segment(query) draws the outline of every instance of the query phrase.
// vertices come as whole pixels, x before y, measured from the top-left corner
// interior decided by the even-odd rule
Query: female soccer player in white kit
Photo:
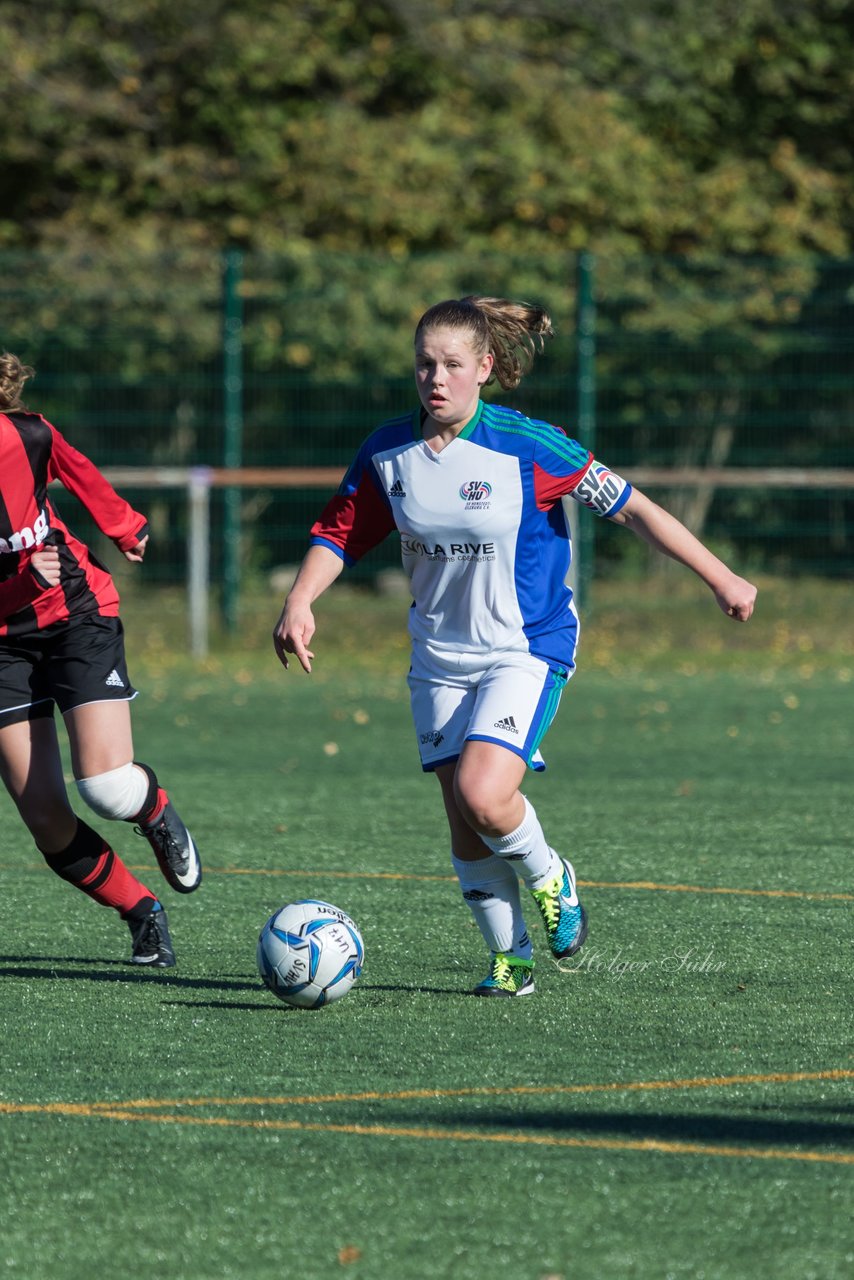
[[[286,668],[289,653],[310,673],[315,625],[311,605],[341,572],[397,528],[413,598],[408,621],[413,650],[408,686],[423,769],[439,779],[450,829],[453,865],[463,893],[490,952],[489,971],[472,994],[506,997],[533,993],[533,952],[522,909],[520,883],[530,892],[541,916],[551,954],[559,959],[577,953],[587,934],[586,912],[579,902],[573,865],[550,847],[532,806],[520,789],[527,769],[544,769],[540,746],[574,666],[579,627],[571,590],[566,585],[570,556],[569,528],[560,499],[568,495],[600,516],[625,525],[657,549],[690,567],[710,588],[723,612],[742,622],[751,616],[757,590],[713,555],[681,523],[605,466],[557,427],[480,399],[481,388],[495,378],[504,389],[516,388],[552,325],[543,307],[475,296],[437,303],[422,316],[415,333],[415,376],[421,407],[378,428],[364,442],[338,490],[311,530],[311,544],[274,630],[274,648]]]

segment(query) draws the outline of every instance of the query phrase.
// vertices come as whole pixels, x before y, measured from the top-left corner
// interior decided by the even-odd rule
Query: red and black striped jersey
[[[51,481],[58,481],[87,508],[101,531],[113,540],[122,552],[135,546],[147,531],[147,519],[121,498],[89,459],[72,447],[45,418],[32,412],[0,412],[0,638],[31,634],[86,614],[118,615],[119,597],[111,575],[64,523],[47,489]],[[59,547],[61,582],[46,588],[30,569],[32,551],[46,542]]]

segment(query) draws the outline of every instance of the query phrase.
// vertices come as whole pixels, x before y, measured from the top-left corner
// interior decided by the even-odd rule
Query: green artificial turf
[[[134,706],[137,757],[153,762],[197,837],[206,868],[199,894],[181,898],[162,886],[147,845],[122,823],[108,826],[119,852],[166,903],[179,962],[176,971],[142,974],[129,965],[126,926],[46,872],[8,801],[2,801],[4,921],[0,975],[3,1073],[0,1100],[5,1273],[37,1280],[162,1274],[178,1280],[351,1277],[355,1280],[654,1278],[841,1280],[854,1270],[849,1194],[854,1156],[852,1113],[850,815],[853,659],[842,631],[831,645],[817,623],[780,631],[785,607],[750,629],[696,633],[693,601],[663,648],[642,599],[629,615],[619,601],[592,614],[583,660],[544,746],[548,769],[525,787],[553,844],[574,860],[591,923],[585,950],[558,968],[538,945],[537,994],[522,1001],[474,1001],[466,992],[486,971],[482,943],[451,877],[438,785],[419,771],[405,693],[406,647],[390,605],[344,595],[319,608],[316,674],[280,671],[259,627],[199,665],[147,640],[142,617],[131,669],[143,693]],[[286,1009],[261,984],[254,965],[256,934],[274,908],[301,895],[328,898],[355,916],[366,939],[366,970],[346,999],[318,1013]]]

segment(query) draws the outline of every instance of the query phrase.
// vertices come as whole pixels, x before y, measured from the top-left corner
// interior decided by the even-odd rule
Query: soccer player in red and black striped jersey
[[[135,761],[129,703],[137,694],[128,677],[118,594],[111,576],[60,518],[48,487],[58,480],[85,505],[99,527],[131,562],[142,562],[148,540],[147,521],[111,488],[91,460],[73,448],[44,417],[25,408],[20,395],[34,371],[9,352],[0,356],[0,776],[49,868],[99,903],[117,910],[131,930],[133,963],[162,969],[176,964],[165,911],[157,896],[133,875],[107,841],[72,811],[64,781],[53,709],[60,708],[69,738],[73,772],[80,796],[99,817],[129,821],[149,841],[165,879],[177,892],[190,893],[201,883],[201,867],[195,843],[150,766]]]

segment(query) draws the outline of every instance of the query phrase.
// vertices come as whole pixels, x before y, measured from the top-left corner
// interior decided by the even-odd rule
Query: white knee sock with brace
[[[118,768],[89,778],[79,779],[76,783],[80,796],[95,813],[107,819],[126,820],[134,817],[143,808],[149,791],[149,780],[145,772],[130,762]]]

